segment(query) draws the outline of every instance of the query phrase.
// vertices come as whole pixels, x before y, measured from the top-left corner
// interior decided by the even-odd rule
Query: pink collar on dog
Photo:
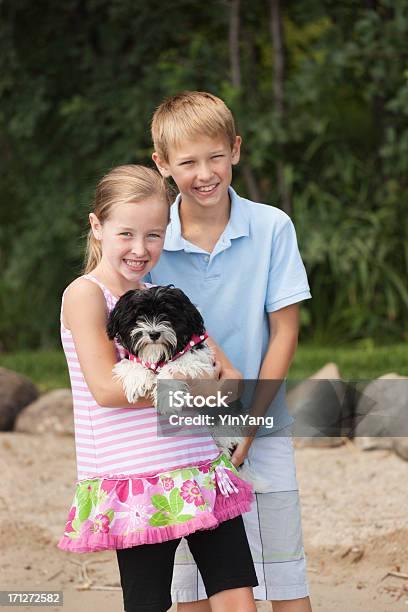
[[[164,361],[156,362],[152,362],[146,361],[132,354],[127,351],[127,354],[130,361],[134,361],[149,369],[155,373],[158,373],[162,367],[168,363]],[[183,350],[179,351],[170,361],[174,361],[190,350],[195,346],[199,344],[208,338],[206,330],[203,335],[192,335],[188,343]]]

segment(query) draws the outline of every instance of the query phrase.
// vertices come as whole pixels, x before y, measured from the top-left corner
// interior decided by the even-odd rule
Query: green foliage
[[[188,0],[150,5],[138,0],[63,0],[57,3],[6,0],[1,4],[0,59],[0,140],[4,158],[0,173],[0,263],[3,273],[0,280],[0,348],[47,347],[57,344],[60,297],[64,287],[80,272],[87,213],[97,179],[111,166],[129,162],[150,163],[149,124],[152,112],[163,97],[184,89],[207,89],[225,98],[236,116],[240,133],[244,136],[243,158],[251,166],[262,200],[280,206],[275,167],[278,159],[282,162],[293,205],[293,213],[314,299],[306,304],[303,317],[306,336],[321,342],[374,337],[390,341],[408,338],[408,223],[406,218],[408,154],[408,69],[406,55],[408,7],[404,0],[363,3],[352,0],[340,3],[308,1],[284,3],[283,31],[286,48],[285,117],[281,122],[273,107],[273,52],[266,1],[241,3],[239,48],[242,85],[239,91],[231,86],[228,34],[230,11],[228,2],[199,3]],[[242,195],[250,195],[239,168],[234,180]]]

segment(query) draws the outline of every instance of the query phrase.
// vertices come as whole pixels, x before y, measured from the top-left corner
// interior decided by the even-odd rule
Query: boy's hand
[[[241,443],[237,446],[233,452],[231,459],[232,464],[237,468],[243,463],[248,453],[250,447],[255,437],[245,437]]]

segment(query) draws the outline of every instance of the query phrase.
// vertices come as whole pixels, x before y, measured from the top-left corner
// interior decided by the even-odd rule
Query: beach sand
[[[362,452],[349,443],[345,446],[329,449],[296,448],[296,461],[302,504],[304,542],[308,560],[309,576],[313,609],[322,612],[392,612],[408,611],[408,579],[404,578],[408,573],[408,496],[407,487],[408,465],[389,451]],[[64,607],[48,607],[47,610],[113,612],[123,610],[116,559],[114,552],[75,555],[61,551],[55,546],[63,530],[74,491],[75,473],[74,442],[72,438],[52,435],[39,436],[9,432],[0,434],[0,463],[2,476],[0,494],[1,590],[62,590],[64,594]],[[271,609],[265,602],[257,606],[264,612]],[[389,571],[402,576],[388,575]]]

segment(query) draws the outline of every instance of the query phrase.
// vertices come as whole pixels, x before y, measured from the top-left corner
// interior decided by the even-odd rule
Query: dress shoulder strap
[[[102,291],[104,295],[109,311],[116,305],[117,299],[107,287],[100,281],[91,274],[86,274],[82,277],[98,285]]]
[[[86,274],[81,277],[97,284],[103,293],[105,300],[108,312],[110,312],[114,307],[117,301],[117,299],[107,287],[101,282],[96,278],[90,274]],[[63,320],[63,316],[64,300],[66,289],[62,294],[60,314],[60,318],[61,328],[66,331],[70,332],[65,326]]]

